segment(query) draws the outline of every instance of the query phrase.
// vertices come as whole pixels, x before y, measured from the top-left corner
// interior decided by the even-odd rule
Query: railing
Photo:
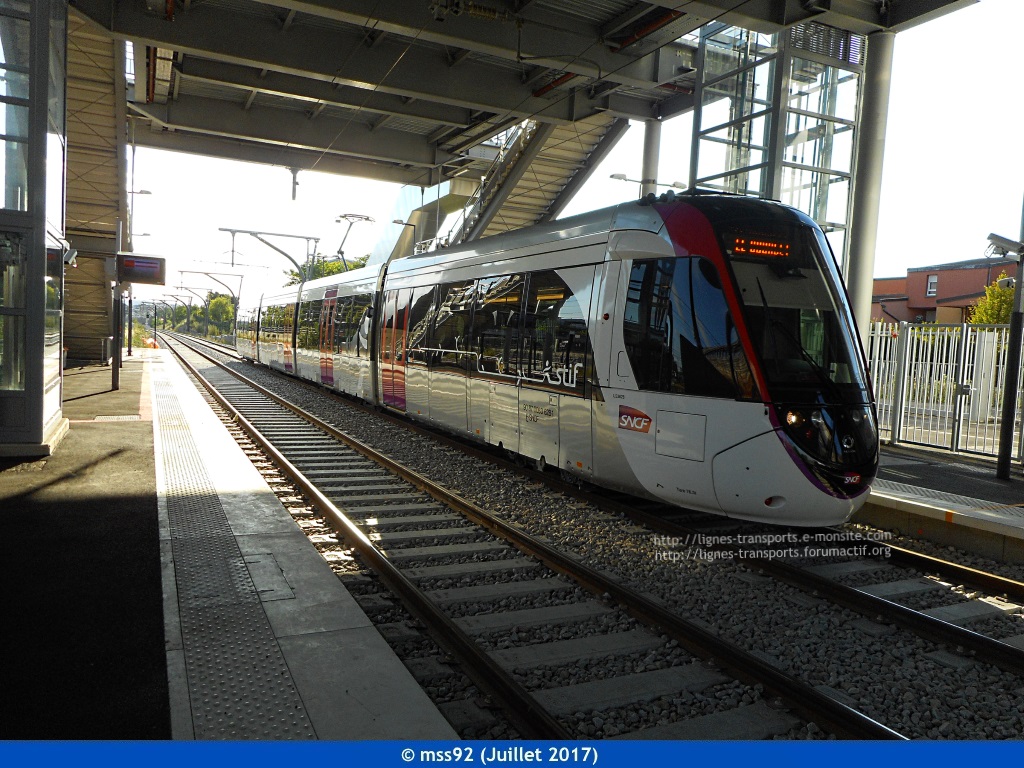
[[[484,174],[482,183],[473,199],[468,202],[461,212],[459,220],[449,228],[448,242],[453,243],[462,242],[507,172],[509,168],[533,134],[536,124],[530,121],[516,125],[494,139],[500,142],[499,151]]]
[[[891,444],[906,443],[923,445],[961,452],[996,456],[998,448],[1008,341],[1008,327],[987,325],[893,324],[874,323],[871,328],[868,356],[878,409],[880,437]],[[1019,461],[1024,454],[1024,435],[1020,423],[1021,401],[1019,394],[1015,417],[1013,457]]]

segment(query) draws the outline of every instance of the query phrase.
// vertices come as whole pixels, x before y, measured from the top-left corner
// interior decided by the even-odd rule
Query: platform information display
[[[163,257],[142,256],[133,254],[118,253],[117,258],[117,279],[119,283],[145,284],[156,285],[165,285],[166,261]]]

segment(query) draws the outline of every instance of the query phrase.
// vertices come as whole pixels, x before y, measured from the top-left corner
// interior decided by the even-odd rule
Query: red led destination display
[[[791,254],[791,247],[790,243],[778,240],[759,238],[751,238],[735,237],[733,247],[733,254],[767,258],[788,258]]]

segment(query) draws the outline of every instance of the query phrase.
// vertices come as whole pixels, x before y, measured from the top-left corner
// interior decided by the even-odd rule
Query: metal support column
[[[873,270],[876,244],[884,149],[895,34],[890,32],[877,32],[868,36],[868,52],[863,85],[863,95],[856,163],[857,175],[853,196],[853,215],[850,233],[850,245],[847,284],[856,320],[863,336],[869,331],[873,281]],[[866,347],[869,339],[862,338]]]
[[[1003,401],[1002,405],[996,477],[1000,479],[1010,480],[1010,468],[1012,455],[1014,430],[1017,412],[1022,346],[1022,331],[1024,331],[1024,267],[1024,253],[1018,245],[1018,263],[1014,285],[1014,295],[1008,335],[1008,344]],[[1024,205],[1022,205],[1020,242],[1024,244]]]
[[[909,344],[910,328],[908,322],[900,321],[899,326],[896,353],[896,364],[895,387],[893,394],[890,428],[890,445],[896,445],[900,442],[902,435],[902,425],[905,401],[905,392],[908,375],[909,357]]]
[[[662,125],[659,119],[653,118],[645,121],[645,128],[641,180],[641,196],[657,192],[657,181]]]

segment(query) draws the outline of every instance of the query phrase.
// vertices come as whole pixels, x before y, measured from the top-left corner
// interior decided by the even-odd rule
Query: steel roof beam
[[[738,5],[736,0],[698,0],[684,4],[685,11],[708,20],[715,20],[765,32],[776,32],[783,28],[807,21],[815,21],[852,32],[863,34],[885,30],[900,31],[973,4],[979,0],[891,0],[887,3],[888,15],[884,16],[878,11],[882,4],[875,0],[749,0]],[[679,0],[646,0],[652,5],[673,9],[680,6]]]
[[[325,81],[274,72],[261,76],[260,71],[252,67],[216,61],[189,55],[178,69],[181,77],[300,100],[319,102],[356,109],[369,113],[415,119],[440,124],[463,127],[471,125],[470,110],[423,101],[410,102],[398,96],[345,86],[337,86]]]
[[[490,19],[472,13],[446,14],[442,20],[435,19],[426,0],[347,0],[342,4],[334,0],[254,0],[259,3],[294,10],[360,27],[497,57],[509,61],[523,61],[592,78],[605,79],[638,88],[649,88],[658,84],[658,62],[649,50],[639,56],[616,53],[602,42],[600,28],[588,26],[579,19],[537,8],[521,8],[517,13],[495,10],[497,18]]]
[[[224,159],[245,161],[314,171],[414,185],[426,185],[429,180],[429,171],[419,168],[405,168],[395,165],[370,162],[312,150],[250,142],[242,140],[190,133],[186,131],[159,131],[139,130],[136,135],[134,143],[138,146],[203,155]]]
[[[452,155],[439,150],[422,136],[381,128],[374,132],[366,124],[344,119],[321,116],[314,122],[301,112],[254,106],[246,111],[241,103],[232,108],[220,100],[184,95],[176,101],[165,104],[130,104],[133,110],[165,127],[212,135],[319,150],[370,160],[433,168],[452,159]]]
[[[359,30],[346,31],[296,23],[288,33],[282,32],[275,18],[243,15],[218,6],[196,5],[189,13],[177,15],[172,23],[145,13],[140,6],[108,0],[76,0],[77,9],[117,38],[134,40],[135,45],[154,45],[188,54],[391,94],[548,122],[566,124],[594,113],[602,107],[601,99],[591,99],[580,91],[547,99],[533,96],[514,70],[477,61],[470,67],[452,69],[440,52],[389,36],[371,50],[362,45],[366,34]]]

